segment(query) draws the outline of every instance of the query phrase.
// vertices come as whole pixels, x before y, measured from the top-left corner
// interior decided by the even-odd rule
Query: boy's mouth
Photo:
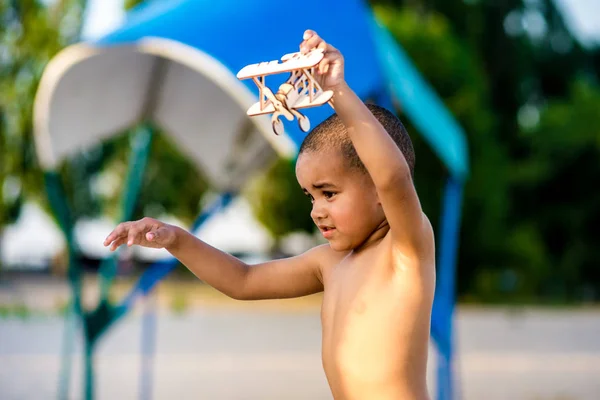
[[[327,238],[331,237],[335,231],[336,230],[335,227],[320,225],[318,226],[324,237]]]

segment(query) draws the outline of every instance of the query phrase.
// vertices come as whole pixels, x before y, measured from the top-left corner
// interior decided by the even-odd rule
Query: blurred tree
[[[135,7],[147,1],[148,0],[125,0],[124,3],[124,9],[126,10],[130,10]]]
[[[28,0],[13,1],[9,0],[0,0],[0,161],[0,241],[1,239],[2,227],[16,219],[26,193],[29,198],[42,199],[43,187],[39,168],[35,161],[32,128],[32,105],[38,83],[45,65],[62,47],[78,39],[81,28],[82,15],[87,0],[58,0],[51,2]]]
[[[514,197],[520,199],[514,213],[514,231],[509,235],[513,238],[524,237],[535,245],[521,251],[513,246],[514,268],[520,275],[524,286],[533,287],[538,295],[555,301],[581,300],[587,297],[597,297],[600,292],[600,273],[598,268],[600,233],[598,226],[600,222],[600,193],[597,189],[600,164],[600,88],[582,77],[572,84],[568,96],[549,100],[540,110],[535,124],[522,126],[520,134],[523,144],[523,155],[512,167]],[[525,252],[536,252],[527,263],[519,263]]]
[[[313,233],[315,228],[314,224],[310,216],[312,206],[306,195],[302,192],[295,175],[295,162],[284,159],[278,159],[264,172],[259,174],[249,183],[244,191],[244,195],[248,200],[255,216],[271,234],[274,239],[273,252],[279,252],[280,242],[285,235],[298,231],[309,233]]]
[[[488,80],[492,104],[498,119],[499,129],[504,133],[511,152],[518,152],[519,147],[516,139],[518,130],[517,114],[522,105],[541,96],[566,96],[571,80],[585,67],[595,74],[591,56],[576,40],[567,27],[562,15],[553,0],[537,0],[533,1],[513,0],[500,1],[492,0],[469,1],[457,0],[371,0],[371,3],[392,5],[397,8],[405,7],[421,14],[441,13],[452,26],[458,37],[466,43],[483,66]]]
[[[502,300],[506,298],[502,283],[507,275],[513,276],[515,295],[533,301],[542,296],[548,300],[553,292],[559,300],[575,299],[583,286],[589,286],[583,278],[583,272],[600,254],[592,252],[579,242],[590,236],[584,225],[571,226],[569,238],[557,244],[557,237],[549,233],[555,219],[571,219],[569,207],[552,197],[554,215],[550,215],[541,207],[538,186],[545,182],[541,174],[523,182],[523,177],[550,164],[556,168],[554,178],[560,177],[564,182],[577,182],[582,174],[565,163],[557,162],[565,152],[576,152],[570,156],[583,160],[593,147],[585,147],[583,136],[576,137],[565,123],[551,117],[561,104],[566,117],[582,112],[583,105],[582,88],[598,80],[598,68],[594,66],[593,53],[582,47],[569,30],[562,15],[555,2],[550,0],[528,1],[513,0],[504,2],[488,1],[473,2],[432,0],[423,3],[447,16],[451,20],[460,36],[470,42],[485,66],[491,90],[494,111],[497,116],[503,144],[507,149],[512,167],[503,173],[508,181],[511,201],[503,229],[510,228],[496,238],[486,232],[490,239],[498,242],[498,248],[504,256],[494,265],[487,263],[476,266],[483,274],[476,278],[471,289],[483,296],[494,295]],[[569,138],[579,144],[570,148],[558,140],[548,144],[554,151],[532,156],[530,138],[522,132],[533,130],[540,133],[537,138],[546,138],[546,130],[556,132],[558,137]],[[494,273],[494,288],[479,285]],[[586,168],[583,177],[594,180],[594,168]],[[589,116],[579,115],[587,128],[594,126]],[[570,253],[572,257],[568,270],[559,267]],[[569,90],[580,75],[586,76],[586,83],[580,80],[573,92]],[[461,261],[465,261],[464,253],[472,251],[468,246],[461,249]],[[585,209],[585,215],[593,219],[592,209]],[[545,109],[547,101],[553,105]]]
[[[160,217],[166,214],[174,215],[185,223],[191,225],[200,210],[202,197],[208,189],[207,179],[197,167],[188,159],[179,150],[172,142],[166,132],[156,129],[150,151],[150,155],[133,215],[134,220],[145,216]],[[131,132],[127,131],[104,144],[104,167],[95,174],[87,177],[88,183],[93,189],[94,195],[102,205],[102,213],[116,218],[120,215],[121,203],[124,181],[128,169],[129,155],[132,150]]]
[[[472,169],[465,189],[461,238],[461,249],[469,249],[460,252],[458,287],[461,292],[467,288],[481,266],[503,262],[502,241],[497,240],[505,233],[508,207],[507,155],[498,136],[497,121],[492,108],[488,81],[477,55],[466,42],[458,38],[448,20],[442,15],[432,11],[424,13],[411,8],[396,9],[388,6],[374,6],[377,15],[407,52],[419,70],[433,87],[466,131]],[[447,172],[410,123],[407,117],[400,116],[410,129],[417,156],[415,172],[415,183],[425,211],[435,224],[440,212],[442,190]]]
[[[66,46],[79,40],[86,0],[56,0],[51,2],[31,0],[12,1],[0,0],[0,118],[0,224],[0,228],[16,219],[23,199],[38,202],[44,209],[49,210],[44,191],[43,177],[35,156],[32,126],[33,103],[40,78],[46,65],[54,55]],[[127,132],[96,147],[70,157],[60,166],[59,170],[74,218],[92,217],[105,212],[116,218],[130,149],[129,135],[132,131]],[[153,142],[151,156],[134,214],[136,218],[146,215],[158,215],[165,210],[190,224],[198,212],[201,196],[207,188],[206,181],[194,165],[184,158],[163,133],[158,131]],[[127,6],[133,6],[135,2],[128,2]]]
[[[558,218],[570,220],[570,208],[556,204],[552,217],[539,205],[540,193],[536,188],[544,179],[539,175],[523,178],[549,164],[561,170],[554,175],[570,182],[582,179],[565,163],[556,163],[550,152],[532,157],[530,138],[524,131],[552,129],[562,138],[568,137],[580,144],[573,149],[576,159],[585,159],[592,146],[584,147],[585,140],[573,138],[570,128],[549,116],[559,108],[557,104],[575,115],[584,108],[581,92],[598,80],[598,50],[586,50],[573,37],[555,3],[549,0],[531,1],[511,0],[500,2],[491,0],[473,1],[451,0],[372,0],[376,7],[387,7],[377,15],[384,20],[424,74],[457,117],[467,132],[473,169],[465,194],[464,216],[459,257],[458,293],[493,301],[505,301],[510,292],[530,301],[554,291],[561,299],[572,299],[586,287],[596,286],[585,282],[587,268],[600,254],[568,240],[559,245],[548,236],[549,221]],[[458,93],[479,92],[478,101],[467,103],[466,113],[457,108],[451,92],[454,82]],[[455,39],[438,37],[432,32],[440,31],[440,24],[428,20],[441,18],[449,26]],[[432,176],[420,177],[417,167],[417,186],[428,185],[427,198],[435,181]],[[569,230],[573,238],[589,237],[586,227],[581,224]],[[569,272],[556,268],[569,253],[572,257]],[[569,148],[557,141],[549,145],[557,155]],[[580,80],[574,93],[568,90],[578,76],[585,76],[585,84]],[[595,175],[594,168],[578,172],[591,181]],[[475,60],[478,73],[462,68]],[[581,117],[588,128],[594,126],[592,119]],[[582,212],[592,220],[595,214],[589,208]],[[522,206],[526,192],[530,197],[531,205]],[[420,169],[423,164],[423,148],[419,147]],[[459,40],[462,52],[449,42]],[[426,41],[417,39],[427,35]]]

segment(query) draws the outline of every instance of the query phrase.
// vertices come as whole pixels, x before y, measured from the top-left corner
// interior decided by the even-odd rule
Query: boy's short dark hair
[[[317,126],[307,135],[300,147],[299,154],[311,151],[319,151],[328,148],[338,147],[341,151],[342,155],[352,168],[357,168],[363,172],[368,172],[360,159],[350,139],[342,122],[337,114],[334,114],[328,118]],[[414,177],[415,155],[411,139],[401,121],[390,111],[382,107],[372,104],[366,104],[367,107],[381,124],[394,141],[403,154],[410,169],[411,175]]]

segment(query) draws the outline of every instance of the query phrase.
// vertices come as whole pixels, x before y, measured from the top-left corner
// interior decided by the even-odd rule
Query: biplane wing
[[[330,101],[333,96],[333,92],[331,91],[320,92],[311,102],[309,96],[301,96],[296,103],[291,106],[292,109],[299,109],[313,107],[322,105]],[[262,110],[261,109],[260,101],[255,103],[248,109],[247,114],[249,116],[254,116],[274,113],[276,110],[275,106],[268,100]]]
[[[300,97],[298,101],[290,107],[294,109],[299,109],[318,106],[322,105],[330,101],[333,96],[333,91],[326,91],[320,93],[314,97],[312,101],[311,101],[309,96],[304,96]]]
[[[263,76],[304,69],[314,67],[324,58],[323,49],[314,49],[305,55],[301,54],[300,52],[287,54],[282,57],[282,62],[276,60],[248,65],[238,72],[237,78],[241,80]]]
[[[261,106],[260,102],[257,102],[254,104],[248,109],[247,114],[249,116],[254,116],[274,113],[276,110],[275,106],[270,102],[267,103],[261,111]]]

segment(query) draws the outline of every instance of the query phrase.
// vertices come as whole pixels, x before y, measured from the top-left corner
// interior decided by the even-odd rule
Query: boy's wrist
[[[334,92],[332,99],[333,106],[338,114],[344,114],[343,109],[353,104],[353,100],[356,95],[347,83],[345,81],[330,89]]]
[[[334,99],[337,97],[342,95],[350,89],[349,86],[345,80],[336,85],[328,88],[328,90],[332,90]]]
[[[187,232],[181,228],[173,225],[170,225],[170,229],[171,229],[173,233],[172,238],[172,242],[165,246],[165,249],[170,252],[177,251],[180,245],[183,238],[183,237]]]

